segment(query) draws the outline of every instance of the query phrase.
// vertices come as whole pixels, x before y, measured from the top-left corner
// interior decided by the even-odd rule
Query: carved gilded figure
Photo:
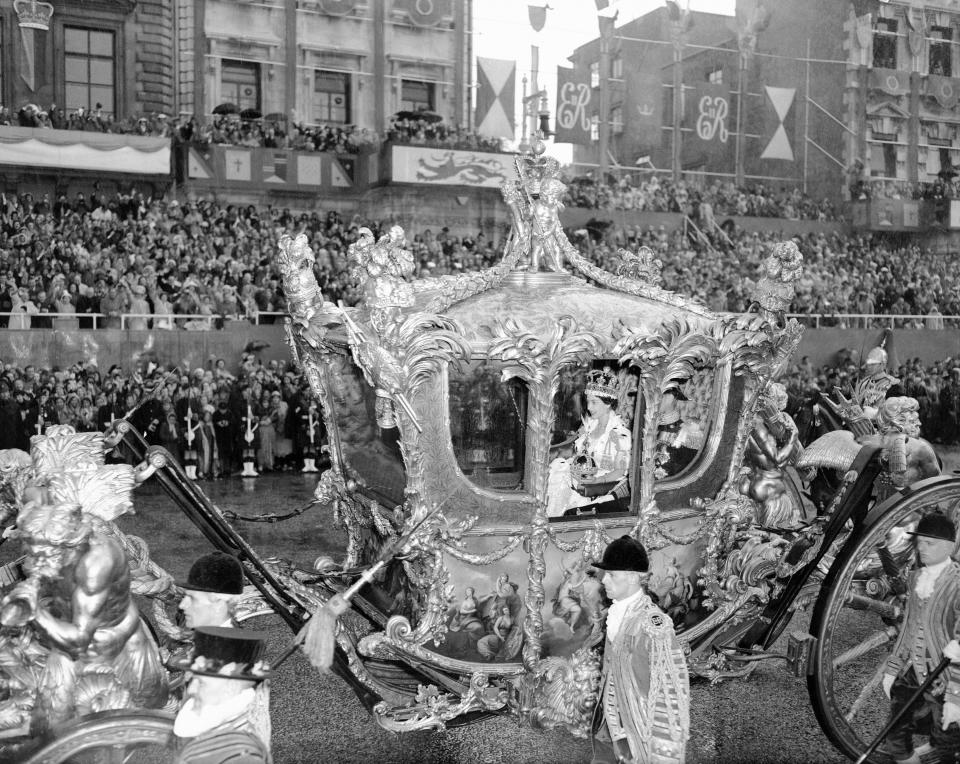
[[[35,505],[25,508],[18,523],[17,536],[24,541],[26,580],[14,587],[0,602],[0,624],[9,629],[29,629],[48,652],[38,688],[38,698],[32,726],[37,731],[57,726],[78,714],[114,708],[161,707],[167,698],[167,680],[156,645],[141,617],[131,594],[127,558],[114,539],[94,536],[78,504]]]
[[[757,506],[756,521],[760,526],[774,528],[794,528],[803,520],[803,507],[788,490],[784,470],[799,459],[803,450],[796,425],[784,410],[787,404],[786,388],[781,383],[771,383],[765,389],[747,446],[746,455],[750,469],[740,480],[740,492],[754,500]]]

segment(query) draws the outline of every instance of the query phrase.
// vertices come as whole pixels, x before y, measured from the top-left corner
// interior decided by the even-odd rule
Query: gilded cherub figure
[[[770,254],[763,262],[763,274],[756,288],[755,297],[763,312],[771,318],[776,318],[788,310],[795,294],[795,285],[802,273],[803,257],[794,241],[787,241],[776,244]]]

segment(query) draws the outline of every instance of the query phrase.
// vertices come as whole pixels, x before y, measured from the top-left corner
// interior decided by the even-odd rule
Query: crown
[[[45,31],[49,30],[50,23],[54,10],[54,6],[46,2],[37,2],[37,0],[15,0],[13,4],[18,17],[19,27],[37,29]]]
[[[516,161],[517,171],[522,185],[529,194],[540,194],[542,186],[546,184],[553,188],[560,184],[560,196],[566,187],[559,179],[560,167],[559,161],[552,157],[543,156],[544,146],[538,145],[534,151],[518,156]]]
[[[585,389],[585,394],[613,400],[619,400],[619,381],[615,373],[608,367],[602,370],[594,370],[588,373],[588,379]]]

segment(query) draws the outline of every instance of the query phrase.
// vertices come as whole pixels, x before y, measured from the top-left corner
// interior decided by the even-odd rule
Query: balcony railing
[[[262,311],[253,316],[233,316],[201,314],[157,314],[127,313],[111,316],[100,313],[44,313],[0,312],[0,323],[7,323],[2,329],[19,330],[19,326],[9,326],[10,319],[21,319],[25,316],[30,319],[31,325],[25,329],[47,328],[60,329],[94,329],[113,328],[128,329],[131,322],[139,319],[146,320],[149,329],[170,330],[176,329],[199,330],[222,328],[227,322],[245,322],[255,325],[281,323],[287,313]],[[106,322],[119,320],[119,327],[105,327]]]

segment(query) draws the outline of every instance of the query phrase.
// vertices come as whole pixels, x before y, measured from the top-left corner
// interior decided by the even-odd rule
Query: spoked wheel
[[[881,688],[886,662],[900,628],[907,591],[907,575],[917,564],[911,532],[921,517],[939,508],[953,517],[960,506],[960,479],[940,477],[919,482],[892,496],[870,512],[859,532],[854,532],[830,568],[813,613],[810,631],[817,640],[807,685],[816,716],[826,736],[842,751],[855,760],[862,754],[888,721],[890,702]],[[874,753],[870,761],[890,761],[881,753]]]
[[[145,710],[135,711],[119,710],[99,713],[80,718],[58,734],[56,738],[42,747],[25,760],[25,764],[146,764],[167,764],[174,760],[173,737],[173,715],[165,712]]]

